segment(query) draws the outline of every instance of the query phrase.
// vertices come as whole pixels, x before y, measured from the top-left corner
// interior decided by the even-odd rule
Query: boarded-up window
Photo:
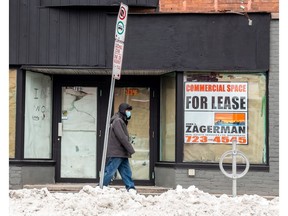
[[[176,101],[176,82],[175,73],[170,74],[166,74],[161,77],[161,96],[160,101],[161,99],[160,105],[161,103],[160,110],[161,108],[160,115],[160,161],[170,161],[175,162],[175,119],[176,111],[175,113]]]
[[[16,86],[17,74],[17,70],[13,69],[10,69],[9,72],[9,158],[15,158],[15,134],[16,116]]]

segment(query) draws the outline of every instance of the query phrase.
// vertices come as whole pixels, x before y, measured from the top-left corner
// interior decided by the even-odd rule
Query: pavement
[[[91,187],[95,187],[99,184],[93,183],[56,183],[54,184],[42,184],[24,185],[23,188],[30,189],[37,189],[46,188],[51,192],[64,192],[62,193],[68,192],[73,193],[77,193],[86,185],[90,185]],[[156,186],[136,186],[137,192],[139,194],[146,195],[144,196],[153,195],[159,195],[173,188],[160,187]],[[125,189],[125,185],[111,185],[108,187],[110,187],[118,189]]]
[[[34,189],[34,188],[38,189],[47,188],[50,192],[73,193],[78,193],[84,186],[89,185],[92,187],[95,187],[99,185],[95,183],[56,183],[54,184],[42,184],[24,185],[23,188],[30,189]],[[137,193],[140,194],[147,196],[152,195],[152,196],[159,195],[169,190],[173,189],[173,188],[154,186],[137,186],[136,184]],[[109,187],[119,189],[125,189],[125,185],[109,185]],[[271,200],[277,196],[261,196],[269,200]],[[219,197],[223,194],[211,194]],[[233,196],[228,194],[228,196],[232,197]]]

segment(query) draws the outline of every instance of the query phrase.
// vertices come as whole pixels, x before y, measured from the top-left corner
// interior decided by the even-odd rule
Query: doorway
[[[150,138],[149,134],[150,124],[150,87],[116,87],[114,94],[114,114],[118,109],[119,105],[124,102],[132,106],[133,107],[131,119],[128,122],[127,126],[132,144],[136,154],[132,154],[132,158],[129,159],[132,171],[132,178],[135,180],[150,180]]]
[[[54,115],[57,120],[53,124],[55,125],[54,134],[54,151],[56,158],[56,182],[99,182],[99,177],[101,169],[101,164],[106,123],[106,119],[110,86],[107,85],[109,78],[97,76],[92,76],[89,78],[77,78],[66,80],[62,78],[54,78]],[[132,144],[136,152],[130,160],[134,180],[137,185],[154,185],[154,172],[155,154],[157,143],[157,115],[158,105],[156,97],[155,86],[149,85],[141,79],[131,82],[118,82],[114,91],[114,99],[111,113],[113,114],[118,111],[119,106],[123,101],[133,106],[132,117],[129,121],[128,125],[128,129]],[[113,183],[122,184],[120,174]]]
[[[97,141],[97,87],[67,86],[63,86],[61,94],[62,101],[61,108],[61,123],[59,124],[61,136],[60,164],[60,178],[96,178],[97,153],[96,149],[98,144]]]

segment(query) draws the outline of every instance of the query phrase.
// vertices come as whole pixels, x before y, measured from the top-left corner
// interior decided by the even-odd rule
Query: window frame
[[[16,95],[16,113],[15,142],[15,158],[9,158],[9,164],[19,165],[24,166],[28,166],[32,165],[41,166],[43,165],[43,161],[46,165],[54,165],[55,163],[54,156],[52,152],[52,158],[46,159],[38,158],[32,159],[28,159],[24,158],[24,147],[25,125],[25,100],[26,94],[25,96],[26,82],[26,70],[25,70],[21,68],[17,68]]]
[[[184,151],[184,135],[183,137],[184,126],[184,75],[186,71],[176,72],[176,131],[175,142],[176,150],[175,163],[171,162],[165,162],[159,161],[154,164],[158,167],[188,168],[205,169],[219,170],[219,163],[217,162],[213,163],[209,162],[183,162],[184,156],[183,149]],[[266,116],[265,129],[266,135],[265,139],[266,157],[265,159],[266,163],[260,164],[250,164],[250,170],[265,171],[269,172],[270,168],[269,163],[269,75],[268,71],[260,71],[256,72],[244,72],[247,73],[262,73],[266,78],[266,89],[265,93],[266,97]],[[232,163],[226,163],[223,165],[224,169],[232,170]],[[247,164],[237,164],[237,169],[244,170]],[[240,73],[235,71],[231,71],[231,73],[235,72],[236,73]],[[221,71],[218,73],[226,73]]]

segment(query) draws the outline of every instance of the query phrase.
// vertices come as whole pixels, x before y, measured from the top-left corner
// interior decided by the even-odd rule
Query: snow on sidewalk
[[[92,187],[88,185],[83,187],[79,193],[50,193],[47,188],[39,189],[31,189],[9,190],[9,216],[92,216],[96,215],[107,216],[111,216],[115,215],[120,216],[143,216],[147,215],[164,216],[177,215],[181,216],[185,215],[198,216],[251,216],[279,216],[279,197],[269,200],[257,195],[242,195],[234,198],[229,197],[225,194],[219,197],[203,192],[194,186],[184,189],[179,185],[175,190],[170,190],[160,195],[147,197],[143,195],[128,192],[124,189],[118,189],[106,187],[102,189],[99,187]]]

